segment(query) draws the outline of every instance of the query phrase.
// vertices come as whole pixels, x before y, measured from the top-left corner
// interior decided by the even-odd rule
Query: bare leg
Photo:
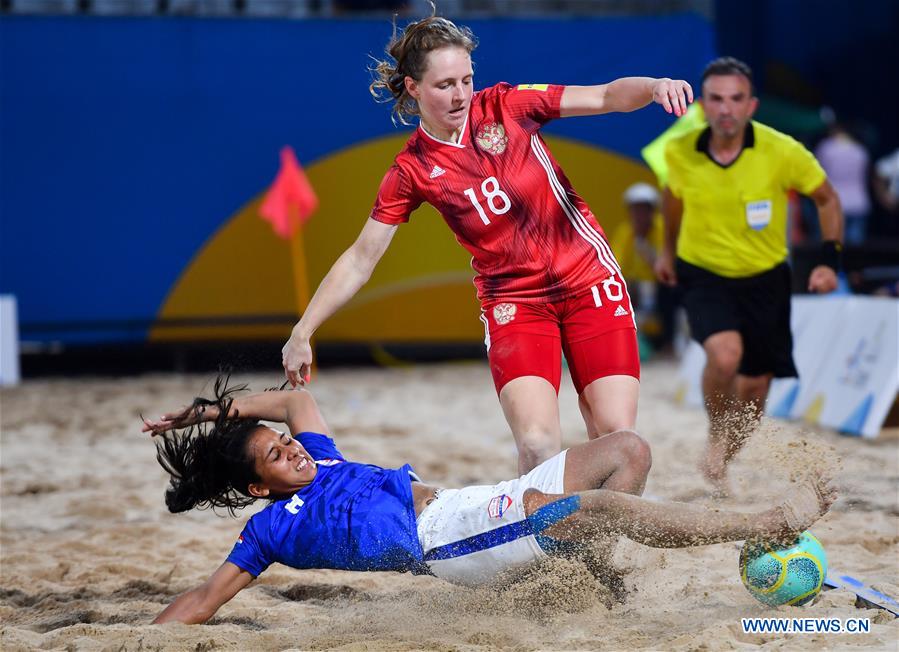
[[[741,405],[747,408],[747,419],[751,418],[747,424],[747,434],[754,430],[764,413],[765,404],[773,374],[767,374],[759,376],[752,376],[738,375],[736,381],[736,389],[737,397]]]
[[[580,493],[581,503],[579,512],[546,530],[545,534],[558,538],[582,540],[586,537],[595,537],[601,533],[616,532],[644,545],[662,548],[676,548],[750,539],[778,540],[806,529],[823,515],[836,499],[836,492],[827,479],[815,478],[798,487],[783,504],[762,512],[748,513],[709,509],[681,503],[656,503],[626,494],[604,490],[597,490]],[[530,514],[538,508],[559,498],[531,490],[525,497],[526,512]]]
[[[638,379],[627,375],[612,375],[595,380],[586,386],[579,397],[579,405],[587,427],[588,437],[592,439],[620,430],[631,430],[635,427],[640,384]]]
[[[523,475],[544,461],[561,451],[561,430],[558,407],[558,397],[552,384],[542,377],[532,376],[518,377],[507,383],[500,392],[499,398],[507,421],[513,433],[519,454],[519,473]]]
[[[588,439],[591,440],[598,438],[600,434],[595,426],[592,411],[583,394],[583,392],[578,398],[578,404],[586,426]]]
[[[566,454],[564,481],[564,491],[569,492],[577,492],[600,488],[638,495],[642,494],[652,462],[649,444],[632,430],[621,430],[603,436],[597,439],[571,447]]]
[[[651,465],[651,455],[649,445],[632,430],[620,430],[570,448],[566,455],[564,489],[567,493],[600,488],[637,495],[642,494]],[[623,601],[627,593],[622,572],[614,566],[611,560],[617,536],[606,534],[588,538],[589,545],[579,545],[572,555],[585,565],[601,583],[607,587],[618,600]]]
[[[722,331],[707,338],[703,344],[707,360],[702,377],[702,386],[704,399],[709,421],[709,436],[705,454],[698,466],[706,479],[720,495],[729,493],[726,466],[742,445],[742,434],[734,432],[734,411],[737,397],[736,388],[736,377],[743,351],[742,339],[738,331]]]

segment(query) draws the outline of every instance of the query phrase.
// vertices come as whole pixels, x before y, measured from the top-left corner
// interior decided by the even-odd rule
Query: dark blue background
[[[368,90],[370,55],[380,56],[392,30],[389,21],[304,21],[172,18],[2,17],[0,29],[0,292],[17,294],[22,339],[67,341],[142,340],[168,291],[201,246],[238,209],[267,186],[276,174],[280,146],[291,143],[306,165],[334,151],[394,132],[387,106],[374,104]],[[683,77],[693,82],[714,52],[712,27],[692,14],[654,19],[466,20],[481,42],[474,55],[477,87],[502,81],[592,84],[627,75]],[[673,120],[658,109],[629,114],[553,122],[547,130],[638,158],[640,149]]]

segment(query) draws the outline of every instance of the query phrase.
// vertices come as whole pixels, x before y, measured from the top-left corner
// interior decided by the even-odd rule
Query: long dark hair
[[[247,389],[246,384],[229,387],[230,375],[220,373],[214,384],[214,399],[197,397],[183,413],[174,419],[175,424],[211,407],[217,408],[219,413],[214,422],[202,423],[164,433],[157,440],[157,460],[172,478],[165,494],[165,501],[169,511],[175,513],[187,511],[195,507],[200,509],[225,507],[231,515],[257,500],[248,491],[249,485],[260,480],[255,470],[255,460],[248,452],[248,441],[260,424],[258,420],[242,418],[238,413],[230,414],[234,395]]]
[[[408,118],[419,114],[418,102],[407,93],[404,78],[408,76],[420,82],[426,70],[426,58],[429,52],[444,47],[458,47],[464,49],[470,54],[477,46],[477,39],[467,27],[459,27],[447,19],[432,14],[431,16],[408,24],[398,36],[395,18],[393,35],[386,48],[390,60],[377,60],[371,70],[374,78],[369,90],[378,102],[395,102],[392,110],[394,123],[409,124]],[[432,8],[437,11],[432,2]]]

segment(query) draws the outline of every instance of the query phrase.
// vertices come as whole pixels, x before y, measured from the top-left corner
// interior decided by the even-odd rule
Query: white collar
[[[462,142],[467,127],[469,115],[466,115],[466,119],[460,132],[458,142],[449,141],[438,138],[427,131],[421,121],[419,123],[419,127],[424,134],[429,138],[438,143],[448,145],[459,148],[465,148],[466,146]]]

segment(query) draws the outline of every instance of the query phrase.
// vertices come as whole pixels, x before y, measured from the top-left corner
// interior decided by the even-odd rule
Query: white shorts
[[[417,531],[425,556],[425,562],[435,576],[453,583],[473,586],[489,582],[506,569],[531,563],[546,556],[530,528],[526,517],[523,501],[525,490],[532,488],[551,495],[564,493],[563,487],[566,451],[562,451],[519,478],[490,486],[472,486],[461,489],[441,490],[434,501],[418,516]]]

